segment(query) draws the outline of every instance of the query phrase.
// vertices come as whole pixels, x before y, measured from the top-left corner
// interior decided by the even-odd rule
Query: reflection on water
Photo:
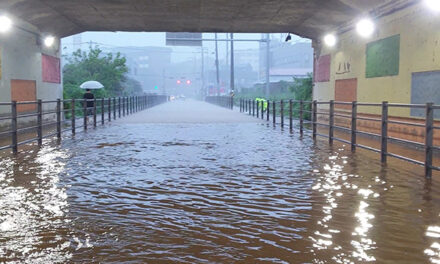
[[[3,157],[0,162],[0,262],[55,263],[88,263],[93,262],[122,263],[353,263],[440,263],[440,210],[438,182],[425,182],[420,168],[398,161],[390,161],[387,167],[382,167],[374,153],[359,151],[354,155],[337,144],[330,148],[326,142],[313,143],[308,137],[301,138],[260,124],[131,124],[114,124],[110,127],[77,135],[76,139],[63,141],[62,146],[48,146],[38,151],[28,153],[17,158]]]
[[[9,158],[3,158],[0,162],[0,206],[0,261],[13,260],[20,260],[27,263],[39,263],[64,262],[69,259],[71,255],[67,250],[70,245],[68,238],[62,232],[68,225],[70,221],[66,216],[68,209],[67,196],[65,188],[61,187],[59,175],[64,169],[63,150],[50,148],[44,148],[38,153],[30,153],[24,158],[27,162]]]

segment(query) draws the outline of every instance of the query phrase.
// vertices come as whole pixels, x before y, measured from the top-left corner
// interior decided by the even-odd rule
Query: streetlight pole
[[[231,51],[230,66],[230,92],[233,93],[235,92],[235,76],[234,54],[234,37],[233,33],[230,34],[231,42],[231,48],[230,53]]]
[[[266,34],[266,81],[265,92],[266,100],[269,96],[270,84],[270,38],[269,34]]]
[[[218,52],[218,48],[217,33],[215,33],[215,50],[216,58],[215,62],[216,66],[216,76],[217,86],[216,88],[217,92],[217,96],[220,95],[220,85],[219,68]]]
[[[207,92],[205,88],[205,83],[204,64],[204,49],[202,45],[201,48],[201,68],[202,66],[201,73],[201,80],[202,84],[201,91],[202,98],[207,95]]]

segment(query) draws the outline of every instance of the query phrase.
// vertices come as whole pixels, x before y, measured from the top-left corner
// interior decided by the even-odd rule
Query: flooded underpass
[[[246,116],[213,106],[194,107],[199,103],[188,101],[170,103],[134,115],[108,126],[67,138],[59,145],[48,142],[42,149],[32,148],[16,157],[3,155],[0,162],[0,262],[11,263],[368,263],[440,263],[440,202],[439,183],[436,178],[428,182],[423,176],[423,168],[392,159],[382,167],[377,154],[361,150],[352,154],[347,146],[337,143],[330,147],[326,141],[313,141],[309,135],[301,136]]]

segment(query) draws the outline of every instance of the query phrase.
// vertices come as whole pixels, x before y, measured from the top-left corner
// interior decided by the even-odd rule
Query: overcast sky
[[[140,47],[151,46],[166,47],[165,36],[164,32],[153,33],[129,32],[86,32],[81,34],[81,43],[95,42],[99,43],[100,46],[109,48],[116,47]],[[200,47],[172,47],[174,52],[172,58],[174,62],[187,60],[194,57],[194,53],[200,53]],[[238,41],[234,43],[236,49],[258,49],[259,45],[258,41],[240,42]],[[73,51],[73,42],[74,36],[73,36],[62,39],[63,54],[69,53]],[[262,39],[262,34],[242,34],[234,34],[234,39]],[[215,42],[211,41],[203,41],[203,47],[206,48],[210,54],[215,51]],[[226,54],[226,42],[219,42],[219,55],[222,59]],[[214,33],[203,33],[203,39],[214,39]],[[273,34],[271,38],[283,39],[288,35],[286,34]],[[293,42],[302,41],[309,41],[306,39],[302,39],[296,36],[293,36]],[[227,34],[219,32],[218,37],[220,39],[225,39]],[[87,48],[89,44],[83,44],[82,49]]]

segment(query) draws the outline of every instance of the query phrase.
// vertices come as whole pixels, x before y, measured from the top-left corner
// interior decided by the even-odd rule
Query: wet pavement
[[[353,154],[341,144],[335,143],[331,148],[326,141],[313,142],[308,134],[303,137],[225,109],[187,101],[163,105],[126,118],[102,128],[78,134],[73,138],[67,138],[59,145],[48,143],[40,150],[33,148],[16,157],[2,156],[0,163],[0,262],[11,263],[440,263],[440,203],[439,182],[435,179],[429,182],[423,178],[423,168],[392,159],[386,167],[381,165],[376,154],[360,150]],[[155,122],[151,116],[154,110],[158,114],[167,112],[168,118]],[[217,115],[211,123],[204,117],[210,110]],[[183,112],[192,116],[192,121],[185,120]],[[199,114],[194,114],[195,103]]]

